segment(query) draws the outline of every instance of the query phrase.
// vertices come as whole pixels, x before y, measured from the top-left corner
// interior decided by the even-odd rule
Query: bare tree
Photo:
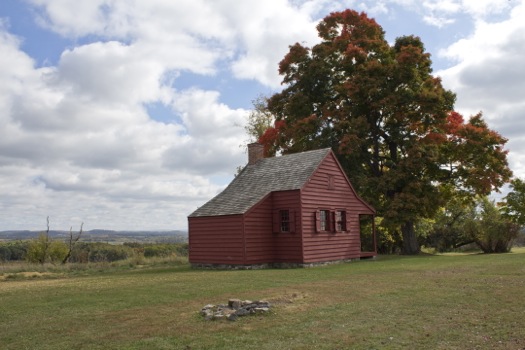
[[[70,227],[70,231],[68,243],[68,251],[66,255],[62,261],[62,264],[66,264],[69,260],[74,246],[79,240],[83,231],[83,221],[80,226],[79,234],[75,236],[77,237],[73,237],[73,234],[72,227]]]
[[[49,236],[50,228],[49,216],[47,216],[46,221],[46,230],[41,240],[42,242],[42,250],[41,255],[38,261],[42,264],[44,264],[49,253],[49,249],[51,244],[51,241]]]

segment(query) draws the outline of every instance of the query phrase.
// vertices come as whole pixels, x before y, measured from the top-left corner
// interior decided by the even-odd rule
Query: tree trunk
[[[420,253],[420,249],[414,229],[414,225],[412,221],[408,221],[403,224],[401,228],[403,240],[403,245],[402,254],[407,255],[414,255]]]

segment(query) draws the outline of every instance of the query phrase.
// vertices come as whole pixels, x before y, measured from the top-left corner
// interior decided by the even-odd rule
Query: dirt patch
[[[301,292],[287,292],[284,294],[282,294],[271,296],[267,299],[271,304],[282,309],[300,309],[304,307],[305,303],[309,298],[308,294]]]
[[[27,272],[7,273],[0,276],[0,281],[13,280],[23,280],[41,278],[46,278],[58,276],[58,274],[49,272],[25,271]]]

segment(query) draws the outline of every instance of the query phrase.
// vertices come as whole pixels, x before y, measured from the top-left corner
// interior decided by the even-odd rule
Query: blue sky
[[[315,24],[330,12],[349,8],[366,12],[384,28],[388,40],[392,42],[397,36],[414,34],[421,37],[432,57],[435,74],[441,76],[446,87],[457,93],[456,109],[466,116],[482,111],[490,126],[508,138],[509,160],[516,177],[525,177],[525,71],[525,0],[377,0],[373,1],[297,0],[242,1],[226,0],[162,0],[140,1],[114,0],[3,0],[0,4],[0,187],[0,229],[43,229],[48,215],[53,229],[67,229],[84,224],[84,229],[187,229],[187,215],[212,197],[232,179],[237,167],[246,163],[244,147],[248,139],[243,128],[254,98],[281,90],[277,66],[291,44],[301,42],[311,46],[317,42]]]

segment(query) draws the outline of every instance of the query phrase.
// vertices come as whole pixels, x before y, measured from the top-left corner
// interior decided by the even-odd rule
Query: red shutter
[[[281,225],[280,218],[280,214],[279,210],[274,210],[272,214],[272,227],[273,233],[279,233],[280,231],[280,223]]]
[[[295,217],[296,213],[294,210],[290,210],[289,213],[289,230],[291,233],[295,233],[296,231],[296,222]]]
[[[315,213],[314,217],[315,221],[315,231],[316,233],[320,232],[321,227],[320,216],[320,212],[318,209]]]
[[[351,225],[350,216],[347,211],[344,211],[345,218],[346,222],[346,232],[350,232],[351,231],[350,229]]]

